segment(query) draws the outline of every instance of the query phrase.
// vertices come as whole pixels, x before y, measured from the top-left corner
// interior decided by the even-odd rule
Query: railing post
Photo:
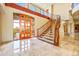
[[[59,46],[59,36],[60,38],[59,34],[60,22],[60,17],[57,17],[57,21],[56,19],[55,24],[54,35],[54,44],[55,46]]]

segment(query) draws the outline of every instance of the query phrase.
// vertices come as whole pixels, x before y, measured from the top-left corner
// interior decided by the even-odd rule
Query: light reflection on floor
[[[25,39],[23,40],[14,41],[13,44],[14,53],[22,52],[27,50],[30,49],[30,38],[29,40]]]
[[[79,55],[79,52],[75,51],[71,49],[70,50],[59,47],[57,47],[53,45],[47,43],[39,40],[36,38],[32,38],[30,39],[26,40],[28,39],[24,40],[18,40],[5,45],[4,45],[0,47],[0,55],[5,56],[58,56],[69,55],[67,56],[72,55]]]

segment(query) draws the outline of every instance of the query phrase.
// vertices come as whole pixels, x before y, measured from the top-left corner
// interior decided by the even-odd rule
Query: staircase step
[[[41,37],[37,38],[42,41],[46,42],[50,44],[54,44],[54,41],[51,41],[47,39],[43,38],[39,38]]]
[[[52,40],[55,38],[48,37],[45,36],[44,38],[48,40],[54,41]]]
[[[54,44],[54,36],[53,38],[54,34],[49,28],[49,30],[45,32],[39,37],[38,38],[39,40],[52,44]]]
[[[45,36],[53,38],[55,36],[51,35],[45,35]]]
[[[47,34],[49,33],[45,34],[46,35],[55,35],[51,33],[52,34]]]

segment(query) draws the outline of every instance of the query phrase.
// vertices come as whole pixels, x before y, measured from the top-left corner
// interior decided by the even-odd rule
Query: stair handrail
[[[37,35],[38,37],[42,35],[46,30],[50,28],[51,24],[51,21],[48,21],[48,22],[44,24],[44,25],[37,29]]]

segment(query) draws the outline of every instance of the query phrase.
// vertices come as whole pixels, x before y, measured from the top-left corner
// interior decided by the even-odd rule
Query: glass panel
[[[26,20],[29,22],[30,22],[30,19]]]
[[[48,16],[48,13],[46,12],[43,13],[45,14],[43,15]]]
[[[28,29],[28,32],[30,32],[30,29]]]
[[[24,34],[22,34],[21,37],[24,37]]]
[[[30,34],[28,34],[28,37],[30,37]]]
[[[30,19],[28,19],[24,21],[29,22],[30,22]]]
[[[30,22],[28,22],[28,26],[30,26]]]
[[[22,32],[23,30],[24,32],[24,27],[23,26],[20,28]]]
[[[28,27],[28,32],[30,32],[30,27]]]
[[[28,26],[27,22],[26,25],[27,26]]]
[[[25,34],[25,37],[27,37],[27,34]]]
[[[14,23],[14,27],[12,28],[19,28],[20,27],[19,23]]]
[[[31,4],[29,4],[29,9],[33,11],[35,11],[36,7]]]
[[[26,3],[17,3],[17,5],[24,7],[26,6]]]
[[[18,22],[19,24],[19,20],[14,20],[14,22]]]
[[[40,13],[41,11],[41,9],[36,7],[36,12]]]
[[[44,15],[44,11],[42,10],[41,9],[41,14]]]
[[[24,26],[24,23],[21,23],[21,26]]]
[[[28,3],[26,3],[25,6],[27,9],[29,7]]]
[[[24,23],[24,20],[21,20],[22,23]]]

